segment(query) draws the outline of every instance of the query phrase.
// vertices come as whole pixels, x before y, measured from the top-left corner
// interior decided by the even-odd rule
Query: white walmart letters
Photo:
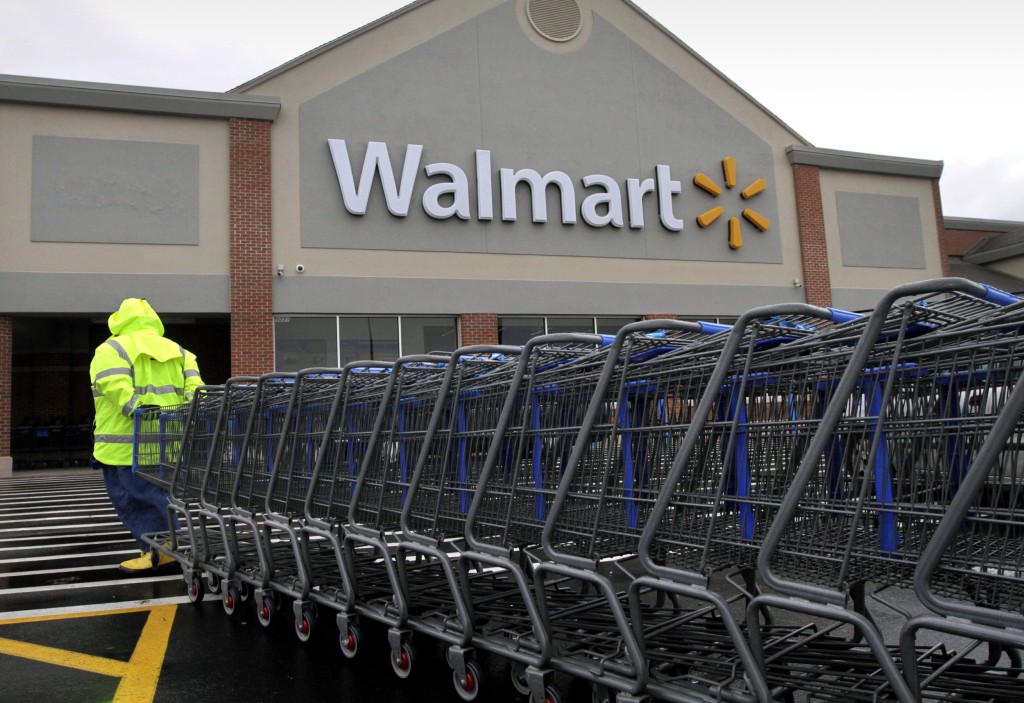
[[[342,139],[327,139],[346,211],[354,215],[365,215],[375,176],[379,179],[389,212],[396,217],[407,217],[422,157],[423,145],[407,144],[400,182],[396,182],[387,145],[383,142],[368,142],[357,187],[346,142]],[[517,218],[516,188],[521,183],[527,184],[531,193],[532,219],[533,223],[546,223],[548,219],[546,194],[549,186],[555,185],[559,192],[562,225],[574,225],[577,220],[576,192],[573,180],[563,171],[552,171],[543,175],[532,169],[499,168],[498,173],[502,222],[515,222]],[[423,171],[428,177],[443,176],[450,180],[433,183],[426,188],[422,197],[422,207],[429,216],[436,219],[458,218],[465,221],[471,219],[470,179],[462,168],[452,163],[434,163],[424,166]],[[682,231],[685,223],[673,212],[673,198],[681,192],[681,181],[672,179],[669,165],[658,164],[655,179],[626,178],[626,202],[630,229],[644,228],[643,197],[656,191],[661,225],[672,233]],[[601,190],[584,198],[578,210],[583,221],[595,228],[610,226],[620,228],[625,225],[622,189],[617,181],[606,175],[592,174],[581,179],[584,188]],[[476,215],[479,220],[489,221],[494,219],[491,154],[489,150],[477,150],[475,156]]]

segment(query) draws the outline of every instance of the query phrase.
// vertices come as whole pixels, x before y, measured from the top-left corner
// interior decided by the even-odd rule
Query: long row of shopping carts
[[[308,640],[317,624],[333,614],[344,657],[357,656],[366,626],[386,628],[393,671],[404,679],[414,668],[413,634],[445,642],[457,695],[472,701],[483,687],[477,651],[509,659],[513,686],[537,703],[561,699],[554,676],[572,675],[591,683],[594,701],[654,699],[673,701],[1021,701],[1024,694],[1024,382],[1024,301],[964,279],[941,279],[898,287],[867,316],[792,303],[749,310],[732,326],[665,320],[632,323],[613,337],[564,333],[537,337],[522,347],[474,346],[450,352],[242,379],[200,389],[187,406],[145,409],[137,416],[137,471],[170,490],[169,530],[145,539],[181,563],[190,598],[199,603],[208,589],[219,593],[228,614],[250,598],[263,625],[289,602],[298,639]]]

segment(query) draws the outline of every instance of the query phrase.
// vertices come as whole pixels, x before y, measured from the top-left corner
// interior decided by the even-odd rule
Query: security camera
[[[305,268],[303,264],[297,264],[295,268],[296,272],[302,274],[305,270]]]

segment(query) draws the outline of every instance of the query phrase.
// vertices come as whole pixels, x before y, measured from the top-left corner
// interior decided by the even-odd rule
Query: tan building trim
[[[942,275],[947,277],[950,275],[949,246],[949,241],[946,233],[942,211],[942,206],[939,180],[937,177],[932,180],[932,188],[939,248],[942,271]]]

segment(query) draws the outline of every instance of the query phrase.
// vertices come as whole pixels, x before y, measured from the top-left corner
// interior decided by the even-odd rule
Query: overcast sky
[[[1024,3],[1004,0],[861,0],[856,3],[836,3],[825,0],[733,0],[711,3],[694,0],[637,0],[638,5],[808,141],[818,147],[943,161],[942,196],[946,216],[1024,221],[1024,139],[1021,134],[1023,54],[1019,34],[1024,24]],[[408,3],[404,0],[244,0],[179,0],[169,4],[135,0],[0,0],[0,74],[224,92]]]

